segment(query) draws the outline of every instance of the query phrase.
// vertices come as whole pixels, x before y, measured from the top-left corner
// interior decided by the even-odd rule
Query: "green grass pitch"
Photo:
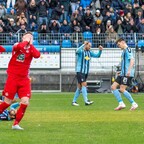
[[[23,119],[19,125],[24,128],[24,131],[19,131],[11,130],[12,122],[0,121],[0,144],[143,144],[144,142],[144,94],[133,94],[134,98],[139,105],[139,108],[135,111],[130,111],[131,104],[124,98],[123,99],[127,106],[124,110],[118,111],[114,111],[114,108],[118,105],[113,95],[111,94],[99,94],[97,93],[93,94],[89,94],[89,99],[94,100],[94,104],[90,106],[85,106],[81,95],[79,99],[78,98],[79,107],[75,107],[71,105],[71,102],[73,97],[73,93],[34,93],[30,102],[30,104]]]

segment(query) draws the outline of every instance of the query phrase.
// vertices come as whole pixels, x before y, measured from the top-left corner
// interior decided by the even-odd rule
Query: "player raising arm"
[[[40,56],[40,52],[32,45],[33,41],[33,36],[31,32],[26,32],[22,37],[22,42],[17,43],[13,46],[12,55],[12,56],[8,65],[7,73],[8,75],[4,89],[2,95],[5,96],[4,102],[0,104],[0,114],[11,105],[12,101],[13,100],[16,93],[17,93],[20,99],[20,106],[18,110],[17,111],[16,116],[12,129],[22,130],[24,129],[19,126],[19,123],[23,117],[27,107],[29,103],[29,100],[31,96],[31,85],[29,77],[29,71],[31,62],[33,58],[39,58]]]
[[[88,101],[87,92],[87,86],[86,88],[87,84],[86,82],[89,72],[89,65],[91,58],[91,57],[98,58],[100,57],[102,52],[103,48],[102,46],[99,46],[99,52],[97,53],[95,53],[89,49],[91,49],[91,43],[87,41],[85,41],[83,45],[79,47],[76,51],[77,58],[76,73],[78,83],[76,92],[75,93],[72,103],[73,106],[79,106],[79,103],[78,105],[77,100],[80,94],[81,91],[84,99],[85,105],[90,105],[94,102],[89,100]]]

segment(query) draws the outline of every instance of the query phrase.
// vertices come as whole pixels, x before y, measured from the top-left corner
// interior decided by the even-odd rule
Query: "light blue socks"
[[[80,90],[81,89],[77,88],[73,99],[73,102],[76,102],[80,94]]]
[[[84,86],[82,86],[82,94],[85,102],[89,101],[88,100],[87,95],[87,88]]]
[[[121,95],[118,89],[114,90],[112,92],[116,98],[116,99],[119,103],[124,101],[122,100]]]
[[[125,97],[129,100],[130,103],[133,103],[134,101],[131,95],[128,91],[125,90],[123,93]]]

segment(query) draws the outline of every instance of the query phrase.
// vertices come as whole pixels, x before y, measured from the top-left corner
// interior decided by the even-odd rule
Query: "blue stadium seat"
[[[129,47],[134,48],[135,48],[135,44],[134,40],[129,40],[127,43]]]
[[[42,40],[42,38],[39,42],[39,44],[44,45],[48,45],[50,43],[46,40]]]
[[[68,40],[63,40],[62,43],[62,47],[65,48],[71,48],[72,46],[71,40],[67,39]]]
[[[139,40],[138,42],[138,46],[140,49],[143,45],[144,48],[144,40]]]
[[[52,40],[51,44],[54,45],[60,45],[59,41],[57,40]]]
[[[33,40],[33,45],[38,45],[39,44],[38,40]]]
[[[33,36],[33,38],[37,40],[38,38],[38,32],[32,32]]]
[[[93,37],[93,36],[92,32],[88,31],[84,32],[83,33],[83,38],[86,40],[92,39]]]

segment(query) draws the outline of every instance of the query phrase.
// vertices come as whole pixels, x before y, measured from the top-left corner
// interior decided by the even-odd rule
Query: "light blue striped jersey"
[[[90,51],[84,50],[84,43],[83,45],[79,47],[76,51],[76,57],[77,55],[76,64],[76,72],[80,72],[86,74],[90,73],[89,72],[89,64],[90,66],[89,62],[90,64],[91,57],[98,58],[101,56],[102,51],[100,49],[98,53],[94,53],[93,51],[89,50]]]
[[[131,48],[128,47],[124,50],[123,51],[121,57],[121,71],[120,75],[122,76],[126,76],[128,71],[128,69],[130,65],[130,60],[133,59],[134,59],[133,53],[131,49]],[[134,70],[135,72],[134,65],[132,69],[131,68],[130,76],[133,77],[134,77]]]

